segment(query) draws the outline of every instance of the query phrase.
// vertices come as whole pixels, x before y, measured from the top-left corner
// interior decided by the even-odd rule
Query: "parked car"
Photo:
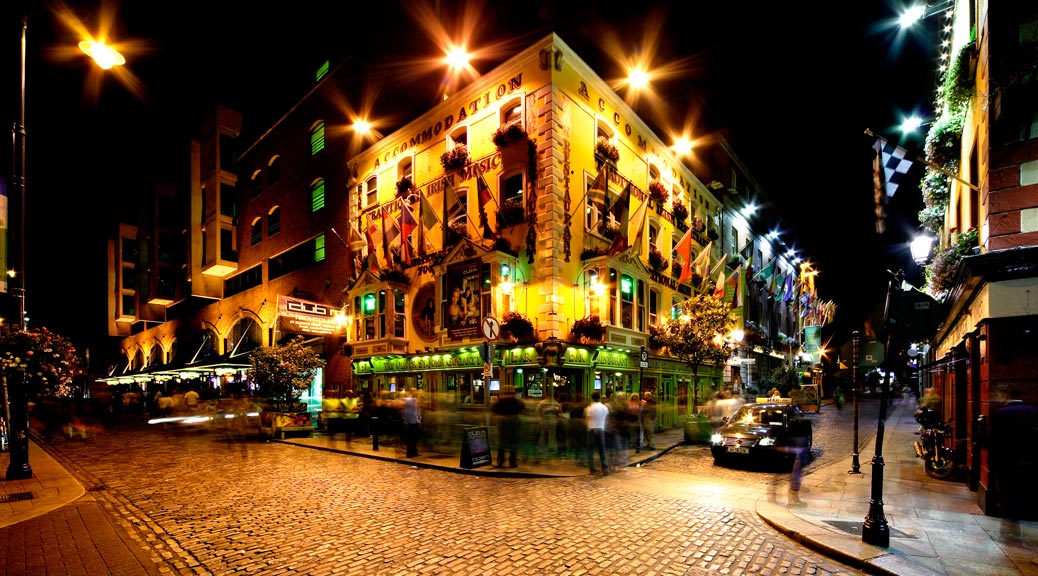
[[[810,449],[813,441],[811,421],[799,407],[785,402],[760,402],[743,405],[738,411],[727,418],[722,426],[711,437],[711,452],[716,464],[731,459],[747,459],[751,461],[766,461],[776,463],[788,461],[795,457],[795,448]]]

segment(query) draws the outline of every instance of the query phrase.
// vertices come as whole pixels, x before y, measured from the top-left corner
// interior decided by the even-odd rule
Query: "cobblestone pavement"
[[[788,473],[715,467],[705,446],[684,446],[646,466],[601,476],[536,479],[494,478],[456,474],[261,441],[224,432],[155,427],[137,423],[109,423],[103,432],[85,441],[52,439],[48,450],[80,480],[126,538],[137,542],[159,569],[123,563],[116,574],[494,574],[610,575],[615,574],[858,574],[854,570],[821,556],[773,531],[755,515],[748,503],[788,481]],[[834,448],[825,448],[823,417],[816,422],[816,462]],[[60,509],[40,519],[53,522],[53,515],[70,513]],[[0,537],[9,535],[14,526],[0,531]],[[97,573],[69,568],[66,573]]]

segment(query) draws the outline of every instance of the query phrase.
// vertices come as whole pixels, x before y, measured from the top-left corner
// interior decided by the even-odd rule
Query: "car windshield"
[[[772,407],[750,406],[748,405],[741,408],[730,420],[731,423],[745,424],[749,425],[760,424],[776,426],[780,426],[784,424],[784,416],[787,410],[786,408]]]

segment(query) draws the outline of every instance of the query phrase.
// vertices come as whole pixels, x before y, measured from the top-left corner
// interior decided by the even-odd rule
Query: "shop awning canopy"
[[[110,376],[103,378],[98,378],[97,381],[112,384],[123,384],[140,383],[173,379],[190,379],[208,376],[219,376],[244,370],[251,368],[248,352],[232,356],[228,354],[204,358],[195,362],[183,363],[173,363],[162,365],[153,365],[134,371],[123,372],[115,371]]]

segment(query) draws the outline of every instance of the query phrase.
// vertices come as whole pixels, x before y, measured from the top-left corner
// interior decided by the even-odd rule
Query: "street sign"
[[[640,354],[640,368],[648,368],[648,353],[643,347]]]
[[[484,342],[480,344],[480,354],[481,358],[485,363],[489,363],[493,359],[494,355],[494,346],[489,342]]]
[[[492,370],[490,362],[485,362],[483,370],[484,380],[488,382],[491,378],[492,374],[491,370]]]
[[[482,321],[482,330],[483,334],[487,339],[492,341],[497,339],[500,334],[500,323],[496,318],[488,316]]]

